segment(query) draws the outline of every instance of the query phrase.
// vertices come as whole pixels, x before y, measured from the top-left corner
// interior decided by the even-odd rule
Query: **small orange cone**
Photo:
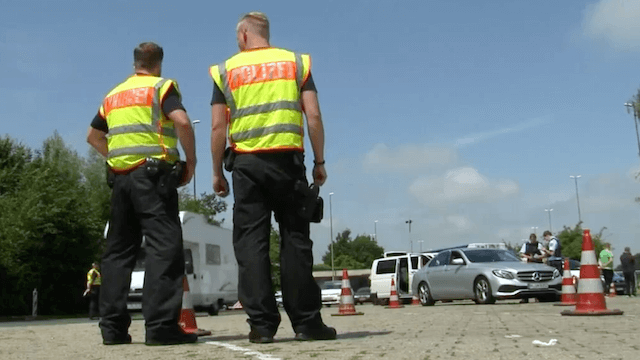
[[[343,271],[341,293],[339,310],[339,314],[330,314],[334,316],[363,315],[363,312],[356,312],[353,296],[349,279],[346,267]]]
[[[412,300],[411,305],[421,305],[420,301],[417,294],[413,294],[412,296]]]
[[[399,299],[397,293],[394,279],[392,276],[391,281],[391,287],[390,292],[389,305],[385,307],[388,308],[401,308],[405,306],[399,303]]]
[[[580,280],[578,286],[578,298],[575,310],[566,310],[561,312],[562,315],[579,316],[621,315],[624,313],[618,309],[607,310],[600,275],[600,271],[597,264],[594,246],[591,237],[589,229],[584,229],[583,237],[580,272]]]
[[[186,275],[183,278],[183,295],[182,308],[179,321],[178,323],[179,325],[185,333],[192,333],[201,336],[211,335],[211,331],[200,329],[198,329],[196,324],[195,313],[189,292],[189,288],[188,281]]]
[[[558,306],[572,306],[576,304],[577,300],[576,290],[573,283],[573,279],[570,272],[570,263],[568,258],[566,258],[564,264],[562,284],[562,289],[561,302],[553,305]]]
[[[617,296],[617,292],[615,286],[616,285],[612,282],[610,286],[609,297],[615,297]]]

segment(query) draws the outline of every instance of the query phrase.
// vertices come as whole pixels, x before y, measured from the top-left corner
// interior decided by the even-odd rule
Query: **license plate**
[[[142,304],[140,303],[127,303],[127,309],[130,310],[141,310],[142,306]]]
[[[531,289],[546,289],[548,288],[548,284],[536,283],[530,283],[529,285],[528,283],[528,288]]]

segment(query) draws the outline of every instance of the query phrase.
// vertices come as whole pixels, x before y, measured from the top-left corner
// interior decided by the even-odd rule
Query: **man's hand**
[[[327,178],[326,170],[324,166],[325,165],[315,165],[313,169],[313,175],[314,183],[318,186],[322,186],[325,182]]]
[[[225,176],[223,175],[215,175],[214,173],[213,180],[213,189],[216,195],[222,198],[223,198],[229,195],[229,185]]]
[[[185,172],[183,176],[183,181],[178,185],[181,186],[188,184],[194,175],[195,173],[196,161],[191,160],[187,158]]]
[[[86,289],[83,294],[83,297],[85,297],[90,293],[90,289]]]

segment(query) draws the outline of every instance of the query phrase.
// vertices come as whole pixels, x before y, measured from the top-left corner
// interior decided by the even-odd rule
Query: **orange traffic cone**
[[[411,305],[421,305],[420,301],[417,295],[418,294],[413,294],[412,296],[412,300]]]
[[[183,278],[183,295],[182,308],[179,321],[178,323],[182,329],[186,333],[193,333],[199,336],[211,335],[211,331],[200,329],[198,329],[196,324],[195,313],[189,292],[189,288],[188,281],[186,275]]]
[[[390,292],[389,305],[385,307],[388,308],[401,308],[405,306],[400,304],[396,289],[394,278],[392,276],[391,281],[391,287]]]
[[[558,306],[572,306],[576,304],[577,300],[576,291],[570,271],[570,263],[568,258],[566,258],[564,264],[562,284],[562,289],[561,302],[553,305]]]
[[[609,297],[615,297],[617,296],[617,292],[615,286],[616,285],[612,282],[610,286]]]
[[[600,315],[623,315],[622,311],[618,309],[607,310],[600,275],[600,271],[597,264],[595,252],[589,229],[584,229],[583,234],[580,274],[580,280],[578,286],[578,297],[575,310],[566,310],[561,312],[562,315],[579,316],[585,315],[589,316]]]
[[[340,301],[339,312],[338,314],[332,314],[332,316],[362,315],[365,313],[361,312],[356,312],[353,296],[349,279],[347,269],[343,269],[342,284]]]

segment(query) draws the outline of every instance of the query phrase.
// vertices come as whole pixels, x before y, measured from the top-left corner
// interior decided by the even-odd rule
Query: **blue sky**
[[[211,81],[207,68],[236,53],[235,23],[242,12],[263,10],[271,19],[272,45],[311,54],[325,127],[328,180],[321,192],[325,199],[325,221],[312,226],[316,263],[326,251],[332,236],[348,227],[355,234],[377,234],[379,243],[387,250],[423,250],[471,242],[522,242],[536,226],[538,234],[550,227],[547,209],[551,209],[551,227],[554,232],[578,222],[575,184],[569,175],[582,175],[578,182],[581,214],[584,226],[604,233],[619,256],[625,245],[640,253],[640,206],[632,200],[640,194],[640,183],[635,178],[640,163],[633,119],[623,106],[640,88],[637,60],[640,55],[640,0],[562,1],[416,1],[372,3],[368,1],[268,2],[246,1],[232,4],[198,1],[104,1],[27,1],[7,3],[0,15],[0,85],[2,132],[36,149],[55,129],[81,154],[87,154],[86,131],[104,95],[132,72],[132,50],[141,41],[156,41],[165,48],[164,76],[178,80],[190,118],[203,121],[196,126],[198,160],[197,191],[211,192],[211,158],[209,149]],[[226,214],[225,226],[231,226],[231,213]],[[412,219],[411,233],[404,221]]]

